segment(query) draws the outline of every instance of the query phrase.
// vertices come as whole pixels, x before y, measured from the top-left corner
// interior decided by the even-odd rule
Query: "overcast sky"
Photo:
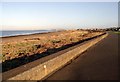
[[[2,22],[0,22],[0,25],[6,26],[2,29],[5,30],[9,30],[14,29],[12,30],[23,29],[41,29],[66,28],[90,28],[95,27],[102,28],[116,26],[118,25],[118,3],[116,2],[4,2],[0,3],[2,11],[0,11],[2,19]],[[14,26],[13,28],[10,26]],[[15,27],[16,25],[16,29]]]

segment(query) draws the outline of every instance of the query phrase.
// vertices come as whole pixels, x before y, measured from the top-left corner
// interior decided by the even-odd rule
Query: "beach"
[[[28,33],[24,34],[12,35],[8,36],[4,36],[0,37],[2,39],[2,43],[13,42],[15,42],[18,41],[16,42],[23,41],[24,38],[29,38],[38,37],[44,34],[45,35],[49,33],[50,33],[50,32],[50,31],[44,31],[46,32],[33,33],[26,34]],[[51,30],[51,32],[51,34],[52,32]]]

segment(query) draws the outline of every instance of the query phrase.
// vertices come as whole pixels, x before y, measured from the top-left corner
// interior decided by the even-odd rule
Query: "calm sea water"
[[[21,35],[25,35],[30,34],[39,33],[52,32],[54,30],[20,30],[18,31],[12,30],[8,31],[0,31],[0,37],[11,36]]]

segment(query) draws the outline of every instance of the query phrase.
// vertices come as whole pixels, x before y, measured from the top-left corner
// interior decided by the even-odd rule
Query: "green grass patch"
[[[120,34],[120,31],[118,31],[116,32],[113,33]]]

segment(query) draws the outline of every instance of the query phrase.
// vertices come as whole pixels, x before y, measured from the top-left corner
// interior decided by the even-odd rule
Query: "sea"
[[[26,35],[31,34],[40,33],[53,32],[55,30],[3,30],[5,31],[0,31],[0,37],[14,36],[21,35]]]

